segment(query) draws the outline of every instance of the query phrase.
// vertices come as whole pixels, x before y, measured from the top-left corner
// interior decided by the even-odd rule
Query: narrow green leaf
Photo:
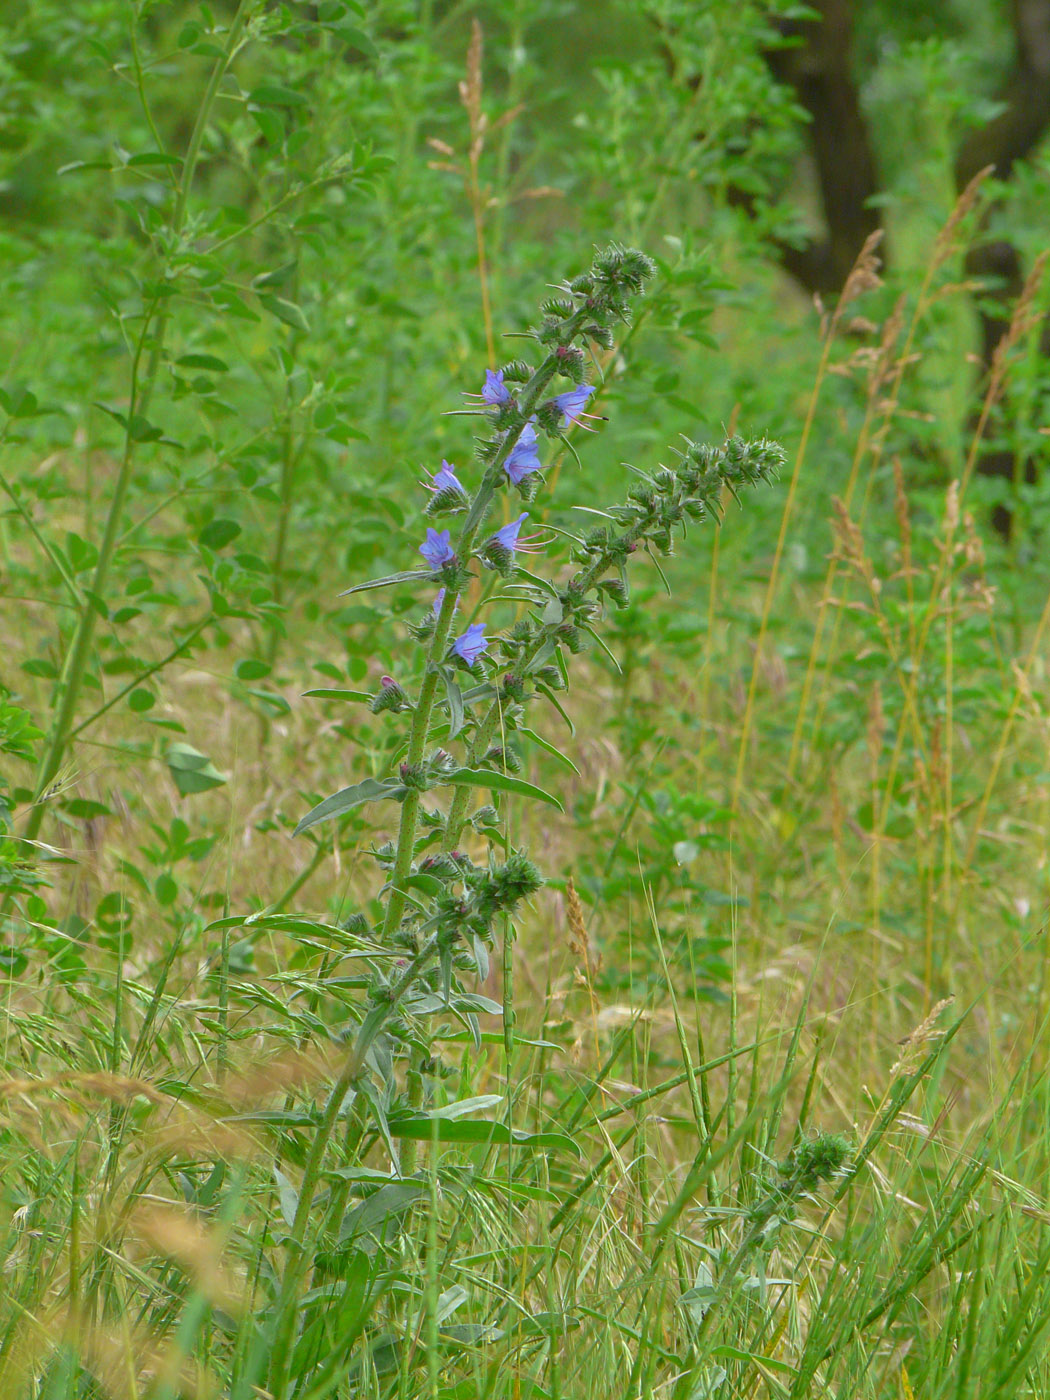
[[[553,745],[529,728],[520,726],[518,732],[526,737],[565,766],[576,775],[580,776],[579,770],[570,758]]]
[[[175,167],[180,167],[183,161],[178,157],[161,152],[146,152],[131,157],[127,163],[127,167],[154,167],[158,166]]]
[[[464,768],[443,778],[441,784],[485,788],[492,790],[513,793],[542,801],[555,807],[560,811],[564,810],[560,801],[551,794],[540,788],[519,778],[489,770],[473,770]]]
[[[289,1230],[293,1229],[299,1201],[299,1194],[294,1185],[278,1168],[274,1167],[274,1175],[278,1188],[281,1211],[282,1215]]]
[[[312,809],[296,826],[293,835],[297,835],[318,823],[341,815],[364,803],[403,794],[406,790],[402,785],[392,781],[381,781],[370,778],[337,792]]]
[[[349,701],[361,703],[369,703],[373,698],[372,693],[348,689],[330,688],[314,688],[301,693],[305,697],[319,698]]]
[[[434,1137],[444,1143],[513,1145],[537,1151],[550,1150],[568,1153],[580,1158],[581,1150],[571,1138],[556,1132],[528,1133],[522,1130],[509,1130],[506,1124],[487,1120],[441,1119],[425,1115],[408,1115],[388,1118],[389,1131],[392,1137],[428,1142]]]
[[[436,576],[430,570],[411,570],[364,582],[341,592],[338,596],[343,597],[359,592],[375,589],[399,583],[417,581],[423,579],[432,579]]]
[[[570,735],[575,736],[575,728],[571,719],[560,702],[549,688],[542,684],[537,684],[537,691],[543,694],[558,712],[565,722],[570,732]]]
[[[450,726],[447,738],[452,741],[461,731],[465,721],[465,714],[462,693],[459,686],[448,668],[442,668],[442,678],[445,684],[448,702],[450,719]]]

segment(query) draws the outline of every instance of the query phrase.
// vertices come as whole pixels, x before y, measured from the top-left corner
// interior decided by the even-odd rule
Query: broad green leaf
[[[171,746],[167,751],[165,758],[173,780],[182,795],[197,794],[225,784],[228,779],[216,769],[208,758],[187,744],[178,743]]]
[[[278,296],[259,294],[259,302],[270,314],[291,327],[306,333],[310,332],[310,325],[302,309],[296,304]]]
[[[198,540],[200,544],[213,551],[219,551],[228,545],[242,533],[242,528],[239,523],[231,519],[219,517],[208,523],[199,533]]]
[[[247,658],[237,663],[235,670],[236,679],[247,682],[256,681],[269,675],[272,669],[270,664],[260,659]]]
[[[433,1119],[440,1119],[449,1121],[465,1117],[472,1113],[480,1113],[492,1108],[498,1107],[504,1102],[503,1095],[482,1095],[459,1100],[439,1108],[431,1110],[427,1116]]]
[[[216,372],[225,372],[229,371],[229,365],[218,357],[208,354],[195,352],[181,356],[175,362],[179,367],[194,368]]]
[[[279,288],[291,281],[298,267],[298,260],[293,260],[276,268],[269,272],[258,275],[252,281],[253,287],[257,289]]]
[[[274,83],[257,85],[248,95],[248,101],[262,106],[272,106],[295,107],[308,105],[308,100],[305,95],[293,89]]]
[[[365,1200],[347,1212],[343,1220],[338,1241],[343,1246],[351,1240],[375,1233],[385,1234],[386,1228],[412,1207],[419,1198],[426,1193],[427,1188],[414,1182],[392,1181],[387,1185],[382,1186]]]

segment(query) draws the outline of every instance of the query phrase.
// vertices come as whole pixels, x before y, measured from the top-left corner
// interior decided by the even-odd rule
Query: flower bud
[[[612,578],[601,581],[598,588],[610,599],[617,608],[623,608],[627,606],[629,601],[629,593],[628,588],[624,580],[617,578]]]
[[[385,711],[396,713],[407,707],[408,703],[407,696],[398,682],[390,676],[382,676],[380,684],[380,689],[371,699],[369,707],[373,714],[378,714]]]
[[[420,764],[411,764],[407,762],[402,762],[399,768],[399,773],[402,784],[408,789],[422,792],[428,788],[428,779],[425,767]]]

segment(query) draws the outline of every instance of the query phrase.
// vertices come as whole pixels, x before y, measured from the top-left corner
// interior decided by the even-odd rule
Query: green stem
[[[299,891],[313,876],[331,849],[331,842],[323,839],[317,845],[309,863],[295,878],[276,901],[269,906],[269,913],[278,913],[284,910]]]
[[[156,662],[137,675],[100,707],[71,730],[68,737],[71,740],[92,724],[128,694],[185,652],[210,623],[213,615],[209,614],[206,618],[194,625],[184,639]]]
[[[34,803],[27,820],[24,835],[27,841],[36,840],[45,813],[47,792],[60,770],[70,738],[79,695],[91,651],[97,614],[94,606],[88,601],[81,611],[60,680],[61,700],[52,723],[38,772],[34,795]],[[89,593],[96,599],[104,597],[125,499],[130,482],[134,445],[130,424],[139,410],[138,373],[148,328],[156,305],[154,301],[147,312],[132,363],[131,388],[124,452]]]
[[[277,1323],[271,1355],[268,1390],[274,1400],[285,1400],[289,1366],[298,1313],[297,1296],[307,1265],[307,1254],[304,1244],[310,1213],[320,1181],[324,1154],[331,1138],[343,1103],[355,1080],[364,1068],[368,1050],[385,1023],[395,1011],[425,965],[433,957],[437,944],[437,936],[431,936],[415,956],[389,992],[385,1003],[373,1010],[363,1023],[352,1051],[330,1094],[304,1168],[295,1216],[287,1243],[288,1257],[276,1310]]]
[[[155,385],[167,327],[170,299],[165,298],[158,309],[158,298],[148,305],[133,356],[124,450],[89,593],[100,606],[104,597],[119,535],[124,505],[131,479],[135,444],[133,425],[136,417],[145,416]],[[82,608],[60,680],[61,698],[39,767],[33,805],[27,819],[24,835],[29,842],[37,838],[45,814],[47,793],[60,770],[73,734],[73,721],[92,649],[97,609],[89,600]],[[177,251],[186,216],[187,201],[203,139],[220,84],[238,48],[252,0],[241,0],[228,33],[226,48],[213,69],[188,146],[171,227],[170,247],[159,283],[163,283]],[[140,364],[148,341],[152,347],[144,376],[140,379]],[[150,332],[156,314],[156,325],[151,337]]]

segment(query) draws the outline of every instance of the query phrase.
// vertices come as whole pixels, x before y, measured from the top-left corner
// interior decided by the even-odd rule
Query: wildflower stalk
[[[438,665],[447,652],[452,621],[462,590],[448,587],[445,591],[427,656],[426,670],[415,709],[405,762],[411,767],[422,761],[430,729],[439,678]],[[421,796],[421,791],[410,789],[403,800],[393,869],[382,931],[383,938],[388,939],[400,924],[405,905],[404,884],[411,872]],[[480,484],[456,542],[455,555],[463,561],[469,558],[502,476],[504,464],[514,448],[517,436],[512,430],[506,436]],[[518,396],[522,423],[527,422],[560,365],[556,349],[545,358]],[[581,309],[567,323],[565,344],[575,337],[588,318],[587,310]]]
[[[612,511],[613,517],[628,525],[621,533],[610,538],[599,535],[583,555],[592,558],[559,593],[565,620],[577,616],[582,623],[596,608],[586,599],[610,572],[623,569],[625,561],[641,547],[653,545],[662,553],[670,552],[670,531],[690,519],[720,516],[725,490],[771,478],[784,461],[780,448],[764,440],[749,444],[734,437],[718,450],[688,442],[677,469],[664,469],[629,493],[628,501]],[[524,683],[541,653],[553,641],[557,643],[563,622],[543,624],[506,675],[512,683]],[[467,762],[473,767],[483,758],[503,723],[503,705],[497,696],[478,725]],[[443,850],[451,853],[457,846],[467,820],[471,789],[459,787],[454,795],[446,822]]]
[[[445,586],[425,619],[411,629],[426,650],[425,670],[414,703],[394,677],[384,677],[372,713],[412,710],[402,779],[369,780],[327,798],[301,821],[300,830],[364,802],[383,798],[401,803],[397,842],[374,853],[388,873],[379,942],[406,950],[407,959],[392,980],[375,971],[354,1046],[328,1098],[304,1168],[277,1310],[268,1388],[275,1400],[287,1400],[295,1338],[296,1306],[308,1263],[303,1245],[325,1158],[344,1102],[356,1080],[373,1071],[383,1077],[389,1097],[417,1112],[422,1106],[429,1037],[395,1025],[399,1006],[412,1021],[447,1006],[477,1033],[476,1012],[485,999],[463,992],[456,971],[471,968],[483,978],[501,925],[507,974],[513,909],[543,885],[541,873],[521,850],[479,865],[456,847],[470,808],[470,785],[485,785],[486,767],[511,771],[515,761],[509,752],[489,752],[501,727],[519,727],[528,684],[549,698],[565,684],[562,651],[578,652],[606,603],[627,604],[626,561],[640,547],[667,554],[677,528],[716,512],[724,489],[768,479],[784,459],[775,445],[731,440],[719,449],[688,443],[676,467],[642,477],[607,515],[612,527],[599,526],[576,544],[577,571],[561,589],[532,578],[513,563],[524,514],[485,540],[484,523],[498,490],[514,484],[528,502],[539,485],[538,429],[554,439],[581,415],[595,387],[584,383],[585,352],[576,341],[612,347],[616,322],[629,323],[632,302],[653,274],[653,265],[640,253],[613,247],[598,254],[590,272],[574,279],[543,307],[544,317],[532,337],[545,350],[537,369],[520,361],[488,373],[480,396],[491,434],[477,445],[484,471],[471,499],[447,462],[431,478],[429,515],[466,511],[454,545],[449,530],[428,528],[420,550],[431,572],[401,574],[362,586],[429,578]],[[488,678],[470,695],[460,693],[449,669],[456,659],[470,670],[489,646],[479,622],[451,642],[454,616],[475,555],[521,590],[532,611],[494,642],[507,660],[502,682],[493,673],[492,659],[481,668]],[[467,767],[442,750],[427,752],[441,683],[447,687],[450,731],[465,752]],[[421,808],[423,792],[447,784],[456,787],[447,816]],[[407,912],[408,887],[418,869],[430,901]],[[412,1174],[416,1161],[410,1140],[400,1154],[402,1174]],[[418,830],[425,822],[430,853],[417,866]],[[395,1078],[391,1050],[410,1065],[406,1076]],[[552,396],[549,386],[558,374],[571,381],[571,387]],[[369,1053],[380,1034],[389,1043],[381,1057]],[[508,1016],[506,1048],[513,1051],[513,1028]]]

